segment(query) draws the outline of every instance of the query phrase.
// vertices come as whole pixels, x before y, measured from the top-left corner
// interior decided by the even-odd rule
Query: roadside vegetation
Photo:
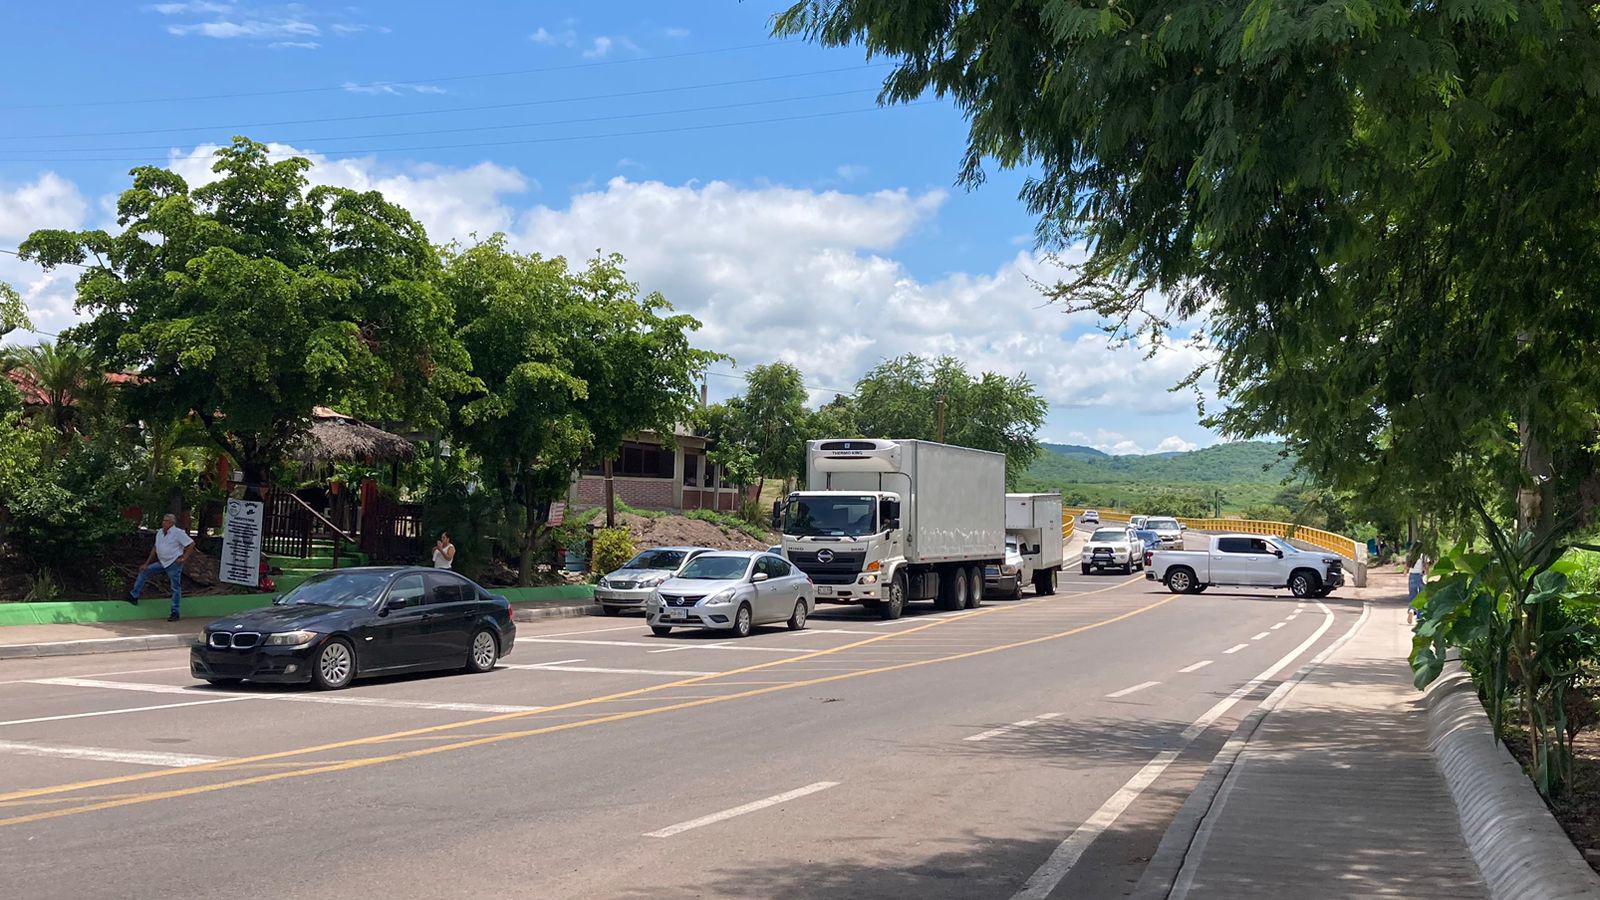
[[[882,96],[894,104],[945,96],[967,114],[970,133],[958,180],[974,186],[990,163],[1028,171],[1022,198],[1037,216],[1040,244],[1076,252],[1063,277],[1043,291],[1064,309],[1097,313],[1112,336],[1142,345],[1188,341],[1206,354],[1188,383],[1217,385],[1202,420],[1232,439],[1281,439],[1311,484],[1376,516],[1408,522],[1419,550],[1439,560],[1421,599],[1412,661],[1419,687],[1439,677],[1447,653],[1459,649],[1502,733],[1524,732],[1528,773],[1544,796],[1560,798],[1573,782],[1573,734],[1593,718],[1592,679],[1600,637],[1593,584],[1579,578],[1600,514],[1600,239],[1600,125],[1591,113],[1600,72],[1600,13],[1593,5],[1527,0],[1496,2],[1289,4],[1252,0],[1223,15],[1214,3],[946,4],[934,16],[913,0],[804,0],[776,17],[775,32],[830,45],[863,44],[892,64]]]

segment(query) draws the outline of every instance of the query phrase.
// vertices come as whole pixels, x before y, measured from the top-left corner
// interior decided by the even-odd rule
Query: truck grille
[[[703,599],[703,595],[699,596],[677,595],[662,595],[663,602],[666,606],[677,607],[689,607],[693,606]]]
[[[819,551],[808,551],[790,550],[789,559],[794,565],[811,578],[815,584],[842,585],[854,583],[861,572],[865,559],[865,551],[832,551],[832,558],[827,562],[821,562],[817,559]]]

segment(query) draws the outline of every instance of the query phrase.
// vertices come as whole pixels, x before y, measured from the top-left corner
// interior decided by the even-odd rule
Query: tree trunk
[[[265,500],[265,489],[267,485],[270,467],[266,461],[248,457],[240,461],[243,472],[244,499],[258,502]]]
[[[615,527],[615,502],[613,472],[613,460],[607,458],[603,464],[606,525],[607,528]]]

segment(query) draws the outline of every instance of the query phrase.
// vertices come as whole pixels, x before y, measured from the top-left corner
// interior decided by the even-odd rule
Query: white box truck
[[[909,600],[935,600],[942,609],[972,608],[982,601],[984,567],[1000,564],[1005,554],[1005,458],[1003,454],[918,440],[839,439],[812,441],[807,444],[807,490],[790,494],[780,510],[783,554],[814,581],[818,601],[859,604],[878,611],[883,619],[899,618]]]
[[[985,595],[1020,599],[1024,585],[1031,583],[1039,596],[1055,593],[1063,558],[1062,499],[1058,493],[1013,493],[1006,495],[1006,557],[999,565],[987,567],[985,573]]]

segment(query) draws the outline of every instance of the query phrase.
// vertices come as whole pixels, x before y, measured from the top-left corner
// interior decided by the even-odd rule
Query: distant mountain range
[[[1068,497],[1099,504],[1136,501],[1162,491],[1177,491],[1211,498],[1220,489],[1228,508],[1264,502],[1276,493],[1293,468],[1293,460],[1281,456],[1283,445],[1270,442],[1235,442],[1184,452],[1115,456],[1083,445],[1045,444],[1040,455],[1019,481],[1022,490],[1058,490]]]

